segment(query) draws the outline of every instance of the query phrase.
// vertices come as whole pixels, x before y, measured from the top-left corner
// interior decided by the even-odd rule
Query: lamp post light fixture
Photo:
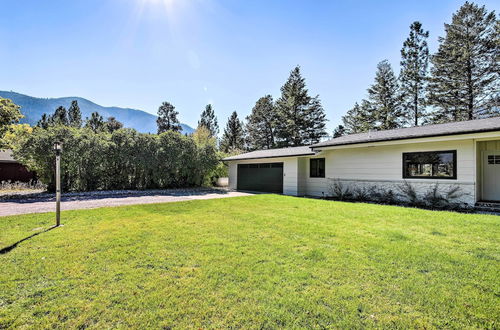
[[[53,148],[55,152],[56,156],[56,169],[55,174],[56,178],[56,226],[60,226],[60,212],[61,190],[61,180],[60,161],[62,150],[62,143],[58,141],[57,140],[54,144]]]

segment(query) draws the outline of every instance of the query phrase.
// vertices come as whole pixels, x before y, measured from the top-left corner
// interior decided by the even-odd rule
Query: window
[[[325,176],[325,159],[323,158],[317,158],[313,159],[310,159],[310,177],[317,177],[324,178]]]
[[[488,155],[488,164],[493,165],[493,164],[500,165],[500,155]]]
[[[456,150],[451,151],[420,152],[407,153],[403,153],[403,178],[442,179],[456,179]]]

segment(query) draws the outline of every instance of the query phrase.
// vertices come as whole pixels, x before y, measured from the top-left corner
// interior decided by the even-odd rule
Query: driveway
[[[192,200],[207,199],[224,198],[253,195],[250,193],[229,191],[222,189],[174,189],[170,190],[134,191],[111,191],[107,192],[73,193],[63,194],[61,202],[61,210],[92,209],[92,208],[109,207],[126,205],[175,202]],[[54,194],[36,194],[32,196],[9,198],[4,197],[0,199],[0,216],[16,215],[34,213],[55,212],[55,199]]]

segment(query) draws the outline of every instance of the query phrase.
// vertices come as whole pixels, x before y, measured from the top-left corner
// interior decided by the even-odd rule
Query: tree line
[[[123,128],[122,124],[112,117],[105,120],[99,113],[92,113],[90,117],[83,121],[77,101],[73,101],[69,109],[58,107],[53,114],[44,115],[34,128],[26,124],[16,125],[22,117],[19,107],[10,100],[0,98],[0,132],[2,136],[0,148],[8,148],[13,150],[15,158],[32,171],[36,172],[39,180],[47,185],[50,191],[54,190],[55,185],[53,145],[55,141],[63,141],[63,155],[61,163],[62,175],[62,186],[65,191],[83,191],[125,189],[157,189],[211,185],[216,178],[224,174],[219,161],[221,157],[217,151],[215,139],[206,128],[201,127],[194,133],[188,136],[169,130],[156,134],[140,133],[131,128]]]
[[[262,97],[255,103],[250,115],[246,117],[246,123],[240,120],[236,111],[232,112],[224,129],[219,145],[220,150],[225,153],[235,153],[247,150],[265,149],[309,145],[319,142],[321,138],[327,136],[326,129],[326,115],[318,95],[311,97],[298,65],[291,72],[286,82],[281,88],[281,95],[275,102],[270,94]],[[173,105],[165,101],[158,110],[158,133],[169,130],[180,131],[179,119],[177,119],[178,113]],[[208,104],[202,114],[197,126],[206,128],[210,133],[212,137],[217,138],[219,131],[218,121],[212,105]]]
[[[59,106],[52,115],[43,113],[36,126],[45,129],[51,126],[61,125],[79,128],[85,127],[90,129],[95,132],[106,131],[111,133],[116,130],[123,128],[123,124],[114,117],[109,117],[105,120],[98,112],[93,112],[90,117],[83,120],[81,111],[77,101],[73,100],[68,110],[63,106]]]
[[[418,21],[411,24],[409,36],[404,42],[401,51],[400,72],[398,78],[388,61],[384,60],[378,64],[374,83],[367,90],[368,98],[356,103],[342,118],[342,124],[337,127],[333,133],[334,137],[373,130],[379,130],[484,118],[500,115],[500,22],[494,11],[490,12],[485,8],[466,1],[452,17],[451,23],[445,24],[445,37],[438,37],[439,45],[436,54],[430,55],[427,42],[429,34]]]

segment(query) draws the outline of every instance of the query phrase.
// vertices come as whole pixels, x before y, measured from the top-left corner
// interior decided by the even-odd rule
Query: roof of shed
[[[2,162],[7,163],[5,162],[12,163],[17,163],[17,161],[13,158],[12,153],[12,151],[7,149],[8,150],[0,150],[0,162]]]

